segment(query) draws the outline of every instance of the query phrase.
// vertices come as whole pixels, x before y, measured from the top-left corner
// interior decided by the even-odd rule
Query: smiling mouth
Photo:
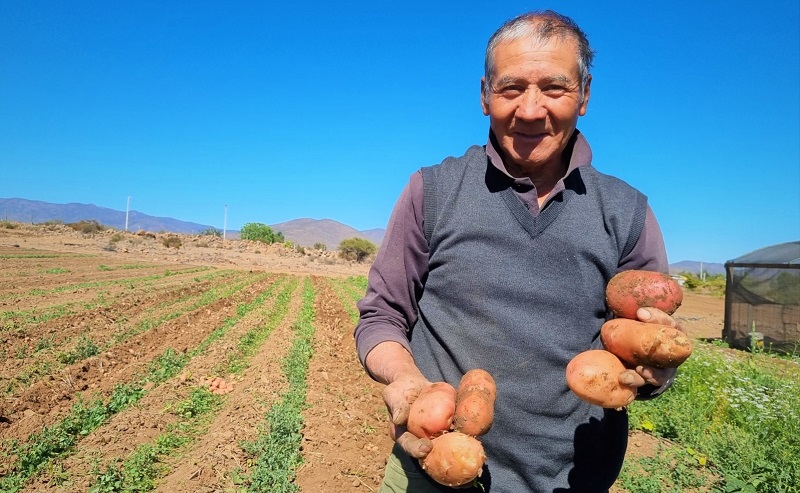
[[[513,137],[523,140],[541,140],[547,137],[548,133],[537,133],[535,134],[531,133],[527,133],[515,132]]]

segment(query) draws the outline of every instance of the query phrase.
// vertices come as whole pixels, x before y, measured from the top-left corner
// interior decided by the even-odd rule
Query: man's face
[[[586,84],[583,101],[581,101],[580,80],[576,44],[571,38],[561,41],[555,38],[544,43],[525,38],[499,44],[495,50],[493,81],[488,89],[488,98],[482,97],[483,113],[490,117],[490,125],[500,145],[506,167],[515,176],[530,176],[552,166],[560,166],[561,155],[576,126],[578,117],[585,114],[589,98],[589,80]],[[486,81],[482,79],[481,88],[485,89]]]

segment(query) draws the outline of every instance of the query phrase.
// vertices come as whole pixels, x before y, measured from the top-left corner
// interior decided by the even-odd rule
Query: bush
[[[327,249],[327,248],[326,244],[322,243],[315,243],[313,246],[314,249],[322,251],[326,251]]]
[[[257,241],[270,244],[278,242],[283,243],[285,240],[282,233],[273,231],[271,227],[261,223],[247,223],[240,229],[240,238],[244,240]]]
[[[704,294],[709,294],[717,296],[723,296],[725,292],[726,278],[727,277],[723,274],[704,275],[704,279],[693,273],[687,272],[681,272],[680,274],[684,279],[683,288],[692,291]]]
[[[173,247],[179,249],[182,244],[181,239],[177,236],[172,235],[168,235],[161,238],[161,243],[166,247]]]
[[[106,227],[102,225],[96,220],[81,220],[81,221],[74,223],[67,224],[74,230],[86,234],[93,234],[99,231],[102,231],[106,229]]]
[[[368,257],[377,251],[377,247],[374,243],[362,238],[350,238],[342,241],[339,246],[340,256],[349,260],[354,260],[358,262],[361,262]]]
[[[213,227],[209,227],[199,232],[199,235],[203,236],[207,236],[222,237],[223,234],[221,230],[218,229]]]

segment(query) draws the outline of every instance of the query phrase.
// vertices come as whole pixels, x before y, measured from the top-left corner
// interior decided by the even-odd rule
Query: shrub
[[[78,231],[84,234],[93,234],[99,231],[102,231],[106,229],[106,227],[102,225],[96,220],[82,220],[75,223],[70,223],[67,225],[73,229],[73,230]]]
[[[240,238],[244,240],[257,241],[270,244],[278,242],[284,242],[285,240],[282,233],[273,231],[271,227],[261,223],[247,223],[240,229]]]
[[[327,246],[323,243],[315,243],[313,246],[314,249],[322,251],[326,251],[327,250]]]
[[[207,236],[222,237],[222,231],[218,229],[213,227],[210,227],[203,230],[198,233],[202,236]]]
[[[350,238],[342,241],[339,246],[340,256],[347,259],[362,262],[363,260],[377,251],[377,246],[368,240],[361,238]]]
[[[179,249],[182,244],[181,239],[177,236],[171,235],[161,237],[161,243],[166,247],[173,247]]]
[[[693,273],[687,272],[681,272],[680,275],[684,277],[684,288],[695,292],[720,296],[724,296],[725,290],[726,278],[724,274],[719,274],[707,275],[702,278]]]

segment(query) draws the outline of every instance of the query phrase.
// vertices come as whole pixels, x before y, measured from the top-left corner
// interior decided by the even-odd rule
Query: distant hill
[[[16,198],[5,199],[0,197],[0,219],[22,222],[35,223],[42,223],[50,221],[60,221],[64,223],[72,223],[84,220],[95,220],[102,225],[121,230],[125,230],[125,211],[119,211],[90,204],[73,203],[59,204]],[[210,227],[209,226],[177,220],[172,218],[151,216],[131,209],[128,215],[128,231],[135,232],[141,230],[156,232],[161,231],[184,234],[196,234]]]
[[[383,239],[385,229],[376,229],[361,231],[331,219],[324,219],[320,220],[307,218],[303,218],[270,225],[273,230],[281,232],[287,240],[302,246],[312,246],[317,243],[322,243],[329,249],[336,249],[341,241],[351,238],[360,237],[379,245]]]
[[[74,203],[60,204],[17,198],[0,198],[0,220],[33,223],[42,223],[50,221],[59,221],[65,223],[72,223],[84,220],[94,220],[103,225],[121,230],[125,230],[125,212],[87,204]],[[335,250],[342,240],[355,237],[361,237],[380,245],[385,233],[384,229],[373,229],[361,231],[331,219],[320,220],[303,218],[277,224],[269,225],[273,230],[283,233],[284,238],[300,246],[312,246],[317,243],[325,244],[328,249]],[[153,232],[170,232],[180,234],[197,234],[213,227],[171,218],[151,216],[131,209],[128,215],[128,230],[134,232],[141,230]],[[226,231],[230,238],[238,238],[238,231]]]
[[[699,274],[702,268],[703,271],[710,275],[721,274],[725,274],[724,264],[718,263],[711,263],[696,261],[681,261],[676,263],[670,264],[669,268],[670,274],[678,274],[682,272],[688,272],[694,274]]]

